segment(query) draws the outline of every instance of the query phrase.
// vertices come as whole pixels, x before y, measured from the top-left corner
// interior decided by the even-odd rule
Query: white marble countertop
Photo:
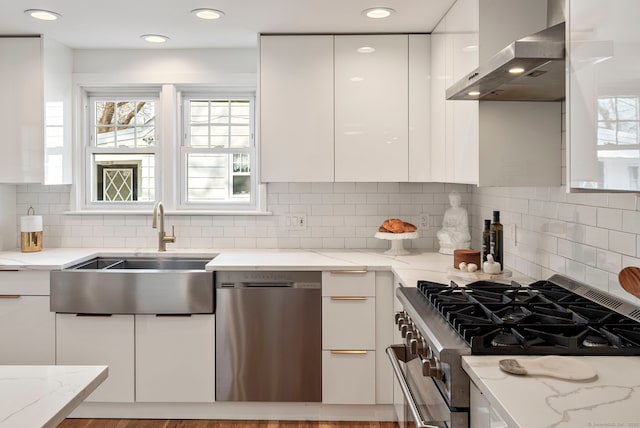
[[[361,269],[394,271],[405,285],[414,287],[418,280],[423,279],[439,282],[448,283],[451,278],[447,271],[453,264],[453,256],[440,254],[436,252],[417,251],[405,256],[393,256],[385,255],[382,250],[245,250],[238,249],[224,250],[209,249],[203,250],[170,250],[161,254],[152,249],[101,249],[55,248],[33,253],[23,253],[19,251],[0,251],[0,270],[55,270],[65,268],[98,255],[168,255],[186,255],[211,256],[212,261],[207,264],[207,270],[297,270],[338,269]]]
[[[640,357],[635,356],[597,357],[577,357],[594,368],[598,375],[595,380],[585,381],[571,381],[541,376],[519,376],[506,373],[499,369],[498,361],[512,356],[464,356],[463,367],[475,384],[509,425],[526,428],[640,427]],[[518,358],[536,358],[534,357],[514,357]]]
[[[55,427],[99,385],[107,378],[108,370],[106,366],[0,366],[0,428]]]

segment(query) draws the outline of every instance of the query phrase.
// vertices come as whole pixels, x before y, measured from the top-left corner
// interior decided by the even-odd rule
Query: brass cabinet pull
[[[369,352],[366,350],[330,350],[331,354],[343,354],[359,355],[366,354]]]
[[[334,271],[330,271],[331,274],[365,274],[369,272],[366,270],[336,270]]]
[[[16,299],[22,297],[19,295],[0,295],[0,299]]]
[[[368,297],[354,296],[331,296],[330,298],[331,300],[340,301],[365,301],[369,298]]]

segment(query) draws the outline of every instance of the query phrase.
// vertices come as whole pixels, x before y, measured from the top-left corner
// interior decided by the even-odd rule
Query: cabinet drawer
[[[351,350],[349,351],[323,351],[323,403],[328,404],[375,404],[375,352],[362,350]]]
[[[322,338],[323,348],[328,350],[360,349],[375,350],[375,297],[330,297],[324,296],[322,304]]]
[[[0,295],[49,295],[49,281],[50,271],[8,271],[0,270]]]
[[[340,271],[322,271],[322,296],[375,296],[375,272],[371,272],[363,270],[344,270]]]

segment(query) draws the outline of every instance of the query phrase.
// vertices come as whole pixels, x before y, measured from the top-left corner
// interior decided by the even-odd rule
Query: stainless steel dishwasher
[[[216,271],[216,401],[301,402],[320,402],[322,398],[321,272],[247,271]]]

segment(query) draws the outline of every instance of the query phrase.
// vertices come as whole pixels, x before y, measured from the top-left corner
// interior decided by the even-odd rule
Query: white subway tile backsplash
[[[640,234],[640,211],[630,211],[624,210],[622,216],[622,230],[629,233]]]
[[[596,267],[609,272],[613,273],[617,273],[621,270],[622,260],[622,256],[621,254],[603,250],[597,250],[597,256]]]
[[[636,252],[636,235],[634,234],[614,231],[609,231],[609,245],[608,249],[611,251],[622,254],[631,256],[635,256]]]
[[[635,194],[627,193],[613,193],[608,195],[608,207],[612,208],[628,210],[636,210],[636,201],[637,197]]]
[[[597,208],[597,227],[602,228],[614,230],[622,230],[622,220],[623,216],[622,210],[615,209],[601,208]]]

